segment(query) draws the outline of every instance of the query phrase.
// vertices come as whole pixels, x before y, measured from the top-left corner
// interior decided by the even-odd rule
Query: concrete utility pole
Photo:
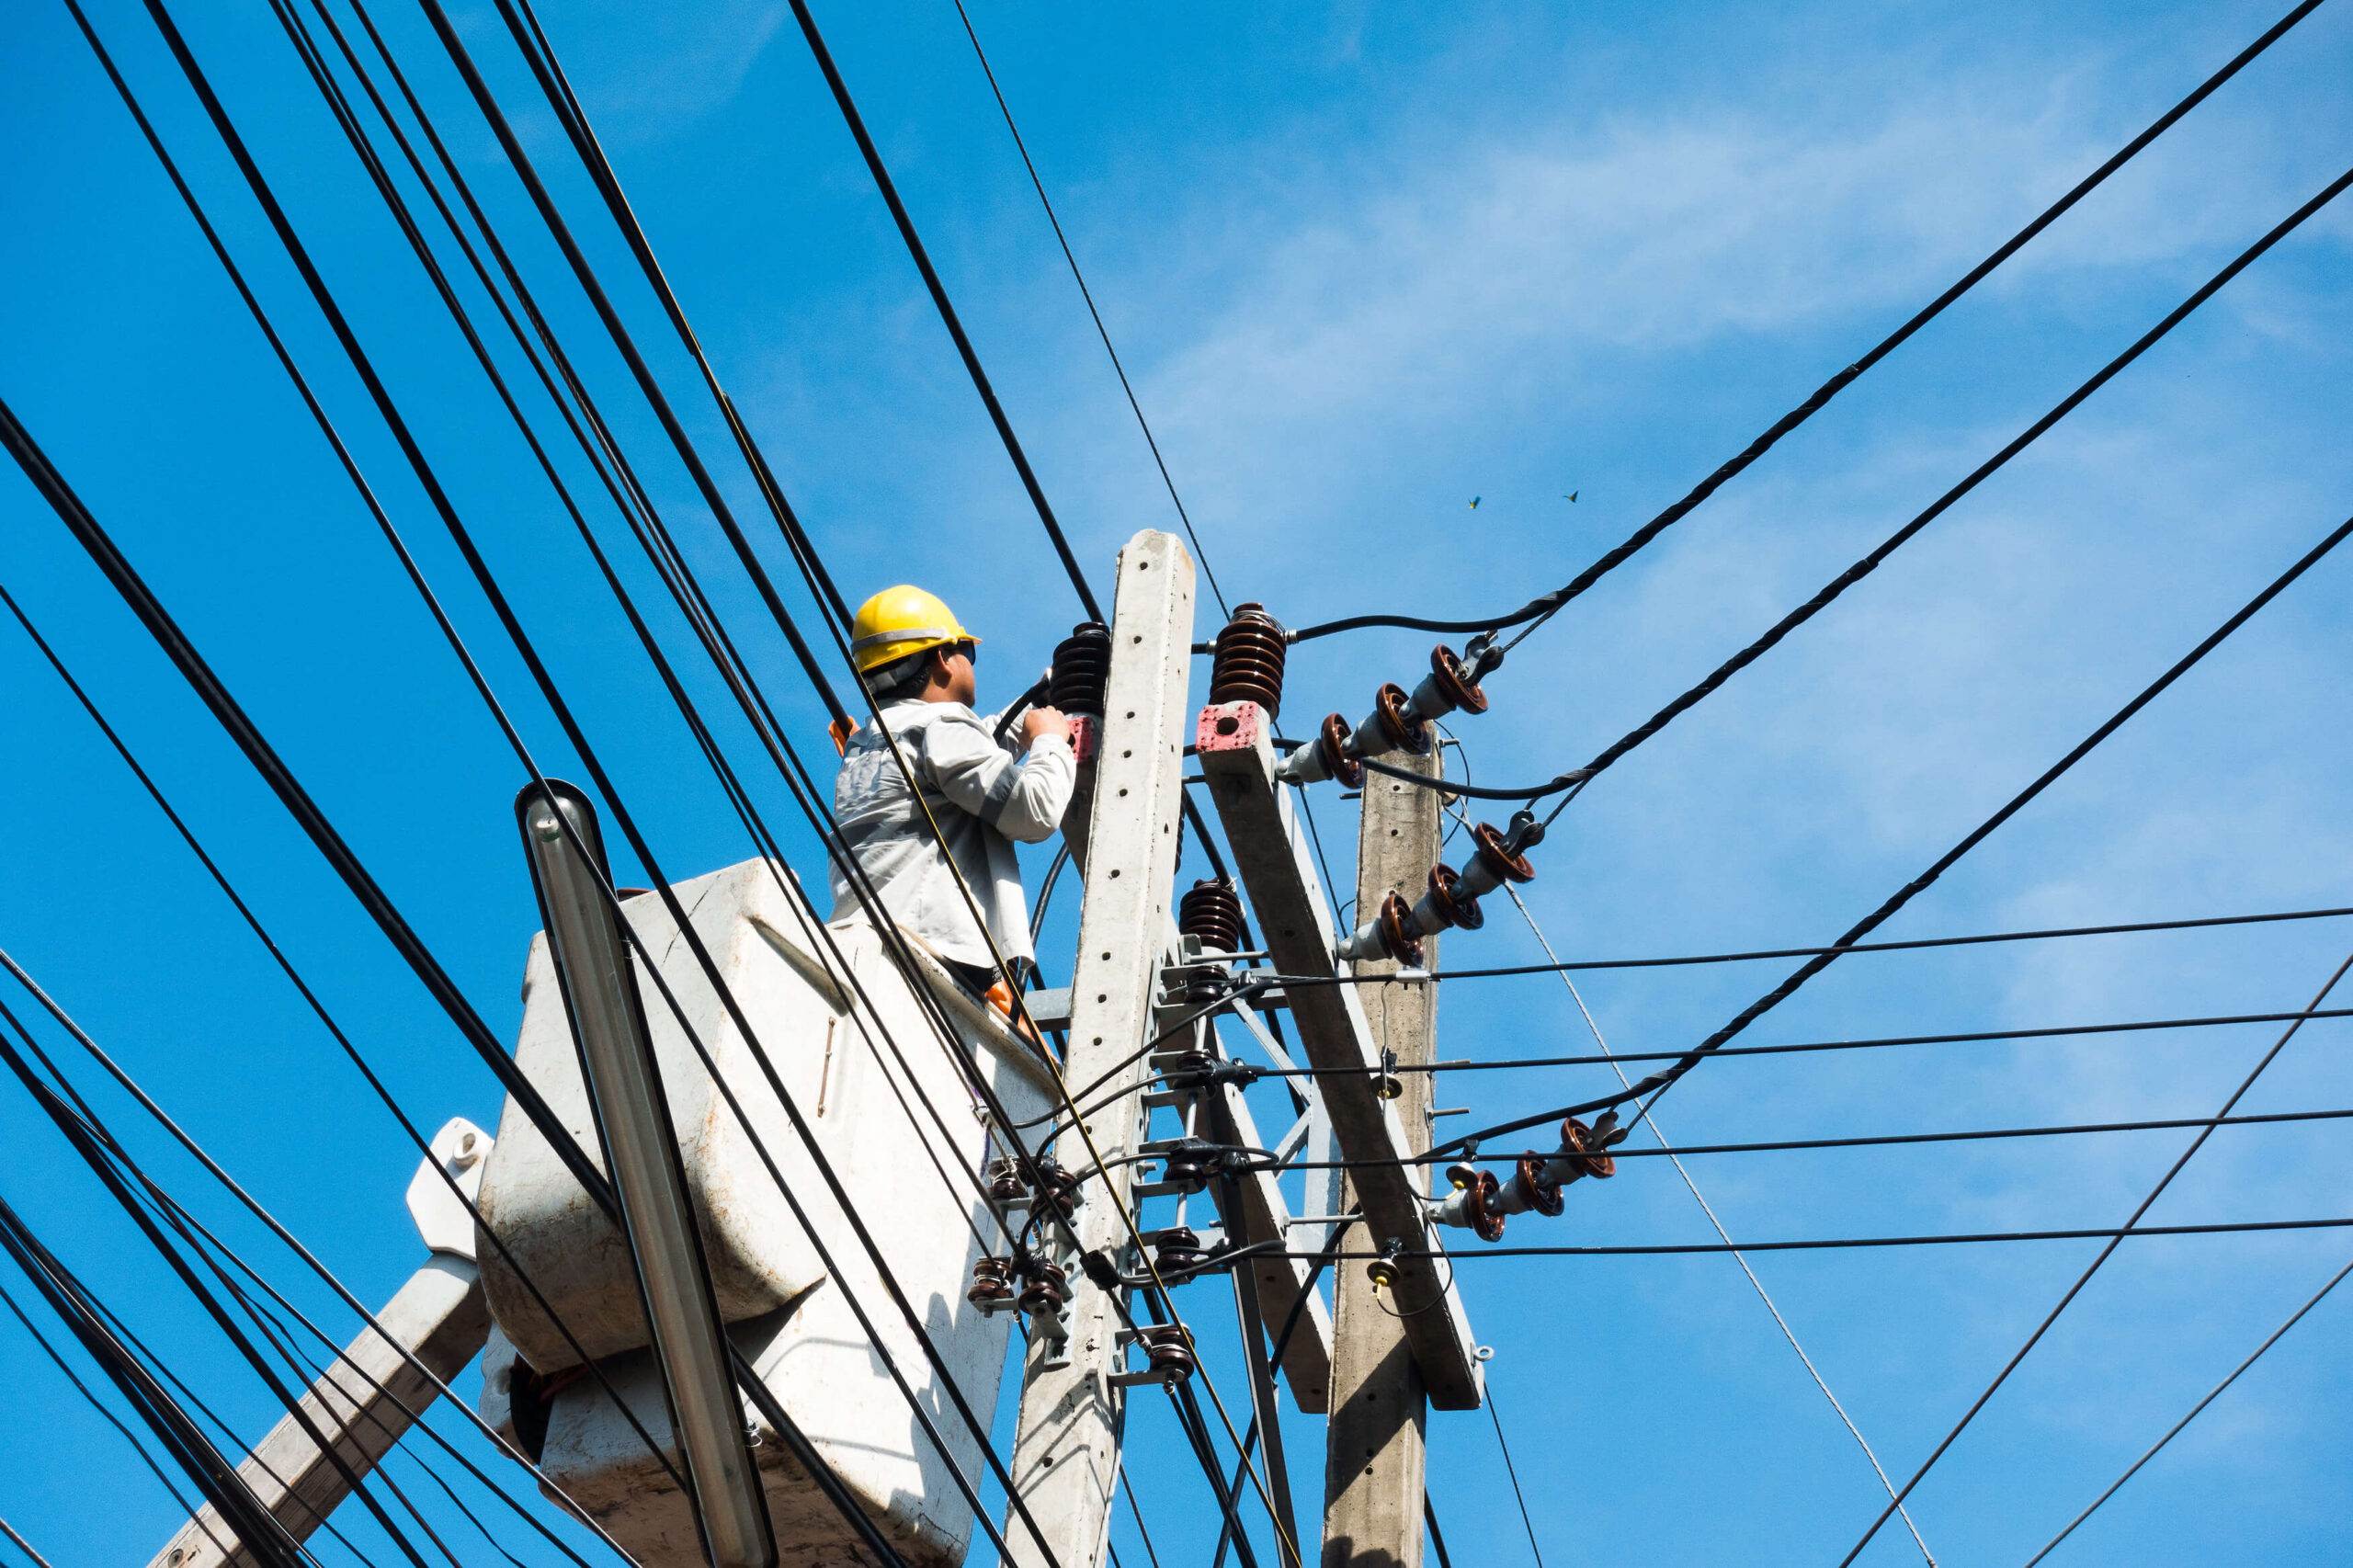
[[[1120,552],[1102,736],[1097,755],[1064,1078],[1075,1089],[1138,1051],[1150,1028],[1170,924],[1179,826],[1194,604],[1195,566],[1175,536],[1147,529]],[[1107,1381],[1124,1369],[1117,1302],[1074,1273],[1067,1342],[1032,1335],[1010,1473],[1046,1533],[1060,1568],[1095,1568],[1103,1561],[1123,1421],[1125,1392]],[[1126,1260],[1130,1235],[1123,1219],[1137,1165],[1113,1163],[1103,1180],[1089,1182],[1074,1222],[1082,1248]],[[1093,1143],[1108,1164],[1134,1152],[1144,1131],[1139,1088],[1147,1066],[1140,1055],[1105,1086],[1130,1090],[1089,1118]],[[1044,1560],[1025,1525],[1009,1518],[1005,1533],[1017,1568],[1042,1568]],[[1060,1142],[1060,1162],[1074,1170],[1091,1159],[1074,1131]]]
[[[1333,1383],[1327,1438],[1323,1568],[1420,1568],[1424,1551],[1426,1388],[1401,1316],[1429,1305],[1395,1289],[1377,1294],[1360,1264],[1336,1268]],[[1368,775],[1363,791],[1356,908],[1373,912],[1392,890],[1411,901],[1420,896],[1442,844],[1444,818],[1438,792],[1376,773]],[[1434,1062],[1437,988],[1427,983],[1390,983],[1358,990],[1376,1045],[1393,1052],[1400,1066]],[[1396,1105],[1413,1153],[1430,1147],[1433,1074],[1406,1072]],[[1427,757],[1389,759],[1431,777],[1438,776],[1440,753]],[[1394,971],[1395,962],[1358,961],[1358,974]],[[1438,942],[1425,937],[1426,964],[1436,968]]]

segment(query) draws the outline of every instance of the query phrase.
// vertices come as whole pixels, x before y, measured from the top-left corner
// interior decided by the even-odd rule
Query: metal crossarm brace
[[[1279,972],[1318,977],[1339,972],[1324,900],[1288,800],[1275,781],[1271,725],[1257,704],[1245,701],[1208,707],[1200,715],[1196,738],[1197,756],[1257,920],[1259,937]],[[1438,1251],[1443,1245],[1424,1205],[1421,1165],[1404,1164],[1413,1150],[1394,1107],[1372,1092],[1381,1059],[1355,986],[1295,986],[1287,999],[1309,1064],[1330,1074],[1317,1080],[1325,1110],[1345,1159],[1379,1162],[1351,1171],[1364,1212],[1362,1238],[1374,1248],[1394,1238],[1405,1253]],[[1433,1407],[1475,1409],[1483,1400],[1483,1369],[1449,1264],[1443,1259],[1401,1257],[1395,1296]]]
[[[1323,1415],[1328,1406],[1332,1355],[1331,1312],[1307,1279],[1312,1265],[1304,1259],[1279,1256],[1250,1259],[1249,1273],[1255,1285],[1258,1313],[1272,1334],[1292,1320],[1293,1306],[1304,1296],[1279,1366],[1290,1387],[1295,1404],[1303,1414]],[[1254,1168],[1237,1179],[1239,1211],[1232,1237],[1239,1245],[1290,1237],[1293,1233],[1289,1203],[1273,1171]],[[1221,1115],[1234,1144],[1260,1147],[1259,1137],[1240,1088],[1228,1083],[1214,1086]]]

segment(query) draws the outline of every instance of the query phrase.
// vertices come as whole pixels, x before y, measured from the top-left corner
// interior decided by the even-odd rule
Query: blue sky
[[[2275,19],[2275,6],[1465,6],[1439,12],[1300,5],[1138,14],[983,2],[973,9],[1228,596],[1301,623],[1375,608],[1447,617],[1512,604],[1567,579],[1853,358]],[[2324,212],[2024,456],[1783,646],[1597,782],[1560,821],[1529,904],[1564,957],[1827,941],[1943,851],[2353,510],[2353,209]],[[508,807],[511,759],[60,6],[0,20],[0,388],[503,1033],[535,917]],[[1074,603],[788,16],[779,6],[589,4],[546,19],[712,358],[851,597],[905,576],[932,584],[989,640],[983,689],[1009,695],[1077,617]],[[1517,781],[1583,761],[1792,607],[2009,437],[2341,171],[2353,143],[2353,17],[2332,4],[1771,456],[1517,652],[1460,732],[1473,778]],[[14,631],[0,634],[13,766],[0,771],[0,941],[364,1297],[385,1298],[415,1266],[400,1196],[413,1155],[103,743]],[[1466,1297],[1549,1560],[1836,1563],[1875,1512],[1878,1483],[1726,1257],[1491,1260],[1463,1266]],[[1918,901],[1890,937],[2348,903],[2344,662],[2352,562],[2331,560]],[[643,822],[679,875],[750,852],[529,461],[261,6],[184,9],[181,21]],[[826,7],[828,37],[1089,573],[1172,513],[950,7]],[[2018,1563],[2344,1263],[2343,1232],[2156,1239],[2127,1244],[1917,1493],[1915,1517],[1940,1562]],[[0,480],[0,570],[408,1106],[489,1123],[494,1085],[23,483]],[[2270,1038],[2258,1028],[1722,1062],[1692,1075],[1660,1119],[1681,1142],[2211,1114]],[[2342,922],[1849,960],[1755,1031],[1759,1042],[2243,1012],[2301,1006],[2345,956]],[[1759,1255],[1755,1265],[1889,1470],[1907,1474],[2052,1303],[2096,1244]],[[2317,1561],[2346,1555],[2349,1302],[2332,1298],[2052,1560]],[[1692,1162],[1740,1239],[2116,1225],[2187,1142],[2183,1132]],[[97,0],[97,22],[551,771],[579,773],[142,13]],[[803,739],[823,724],[417,15],[380,17]],[[172,1528],[171,1505],[10,1324],[0,1508],[60,1565],[144,1557]],[[0,1096],[1,1194],[248,1433],[267,1397],[19,1096]],[[2334,1124],[2225,1130],[2151,1215],[2152,1223],[2353,1213],[2353,1161]],[[707,450],[721,430],[486,6],[456,8],[503,99]],[[1785,971],[1776,964],[1597,976],[1582,987],[1597,1023],[1621,1050],[1675,1049],[1704,1036]],[[1484,1415],[1434,1415],[1431,1483],[1464,1562],[1526,1561]],[[1565,988],[1545,976],[1449,988],[1440,1051],[1449,1058],[1587,1049]],[[1656,1160],[1574,1193],[1569,1214],[1513,1241],[1709,1239],[1704,1218]],[[1292,660],[1290,708],[1356,710],[1427,640],[1378,631],[1302,646]],[[2256,1086],[2251,1111],[2353,1106],[2343,1022],[2310,1026]],[[1439,1089],[1478,1123],[1601,1092],[1597,1069],[1459,1075]],[[1206,1551],[1207,1497],[1140,1419],[1144,1499],[1162,1553]],[[117,1098],[97,1097],[155,1169],[342,1331],[326,1298],[202,1187]],[[1501,909],[1455,964],[1540,956]],[[1312,1514],[1320,1440],[1305,1419],[1286,1429]]]

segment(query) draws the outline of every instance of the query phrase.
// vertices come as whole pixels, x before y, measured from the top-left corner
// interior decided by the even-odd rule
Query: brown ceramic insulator
[[[1547,1161],[1538,1155],[1522,1156],[1517,1163],[1516,1182],[1527,1199],[1529,1208],[1547,1217],[1557,1217],[1563,1211],[1564,1203],[1558,1185],[1546,1183],[1542,1178]]]
[[[1139,1329],[1138,1344],[1145,1352],[1150,1369],[1174,1381],[1188,1379],[1197,1370],[1197,1360],[1188,1332],[1180,1324],[1152,1325]]]
[[[995,1257],[983,1257],[974,1261],[972,1283],[966,1294],[967,1301],[975,1305],[1013,1301],[1015,1293],[1010,1282],[1007,1260]]]
[[[1206,1048],[1197,1044],[1176,1055],[1164,1064],[1161,1074],[1165,1079],[1178,1080],[1199,1077],[1214,1068],[1218,1061],[1216,1054]]]
[[[1499,1240],[1504,1233],[1507,1216],[1500,1209],[1500,1192],[1498,1180],[1491,1172],[1480,1171],[1474,1184],[1467,1189],[1472,1197],[1466,1208],[1475,1233],[1483,1241],[1491,1244]]]
[[[1036,1199],[1039,1206],[1067,1220],[1074,1213],[1079,1177],[1051,1161],[1040,1161],[1039,1165],[1040,1187]]]
[[[1184,1000],[1188,1006],[1199,1007],[1218,999],[1231,988],[1229,976],[1221,967],[1205,965],[1188,971],[1184,990]]]
[[[1440,644],[1433,648],[1430,661],[1432,673],[1440,692],[1461,710],[1474,716],[1485,712],[1490,701],[1480,687],[1464,679],[1458,660],[1446,645]]]
[[[1179,1186],[1188,1192],[1199,1192],[1215,1173],[1218,1156],[1213,1147],[1202,1140],[1188,1138],[1178,1141],[1164,1153],[1162,1180]]]
[[[1103,715],[1111,642],[1108,628],[1095,621],[1075,626],[1073,634],[1057,645],[1053,654],[1048,699],[1051,705],[1066,714]]]
[[[1389,956],[1405,967],[1419,967],[1423,960],[1424,951],[1421,939],[1411,932],[1411,909],[1400,894],[1392,890],[1383,900],[1378,919],[1381,939]]]
[[[1176,923],[1181,935],[1197,937],[1204,949],[1229,953],[1240,951],[1243,912],[1240,898],[1229,878],[1199,880],[1180,899]]]
[[[1461,892],[1460,875],[1447,865],[1440,863],[1433,866],[1429,874],[1428,893],[1430,903],[1448,926],[1468,930],[1479,929],[1483,924],[1484,914],[1476,898]]]
[[[1027,1312],[1058,1312],[1071,1301],[1066,1276],[1058,1265],[1037,1259],[1032,1265],[1018,1300],[1021,1310]]]
[[[1563,1119],[1561,1128],[1563,1159],[1573,1171],[1572,1180],[1586,1176],[1604,1179],[1613,1176],[1616,1171],[1614,1157],[1602,1151],[1590,1128],[1575,1118]]]
[[[1535,874],[1532,867],[1524,856],[1511,851],[1506,846],[1504,833],[1488,824],[1481,823],[1472,827],[1472,836],[1480,859],[1499,881],[1523,884],[1532,881]]]
[[[999,1203],[1017,1202],[1028,1195],[1028,1189],[1020,1173],[1019,1161],[1007,1157],[992,1162],[989,1170],[989,1198]]]
[[[1352,754],[1353,731],[1341,713],[1333,712],[1323,721],[1316,742],[1327,776],[1351,790],[1361,790],[1367,774],[1362,762]]]
[[[1199,1234],[1188,1227],[1178,1226],[1159,1233],[1154,1244],[1155,1267],[1165,1276],[1171,1274],[1189,1274],[1199,1267],[1205,1256]]]
[[[1383,684],[1375,694],[1375,713],[1381,730],[1393,749],[1416,756],[1427,756],[1433,745],[1428,724],[1411,710],[1409,694],[1394,682]]]
[[[1237,604],[1233,617],[1215,640],[1209,700],[1212,705],[1246,700],[1258,704],[1271,720],[1279,715],[1288,649],[1280,626],[1256,603]]]

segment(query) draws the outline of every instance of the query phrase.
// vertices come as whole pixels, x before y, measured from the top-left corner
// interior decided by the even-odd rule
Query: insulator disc
[[[1049,690],[1049,702],[1062,712],[1102,717],[1104,710],[1110,646],[1109,631],[1100,623],[1087,622],[1075,627],[1072,635],[1056,645]]]
[[[1241,950],[1242,903],[1230,880],[1222,878],[1199,880],[1180,899],[1177,925],[1181,934],[1197,937],[1205,949],[1229,953]]]
[[[1279,716],[1288,648],[1280,627],[1257,603],[1238,604],[1234,616],[1215,640],[1210,695],[1211,704],[1248,700],[1263,708],[1270,719]]]

